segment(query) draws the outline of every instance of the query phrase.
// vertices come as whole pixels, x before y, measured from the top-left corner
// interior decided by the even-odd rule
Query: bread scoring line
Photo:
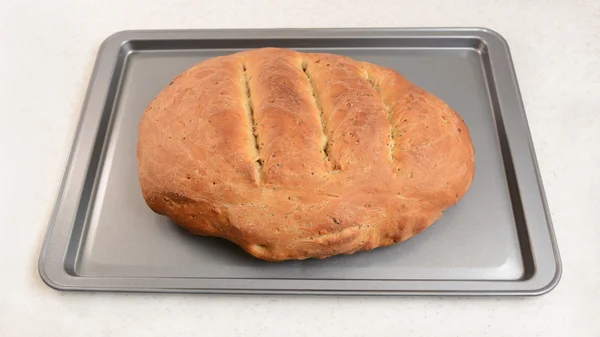
[[[389,104],[386,103],[381,94],[379,84],[375,83],[375,79],[371,75],[368,69],[365,73],[365,77],[366,79],[377,94],[380,97],[382,104],[386,110],[388,115],[388,121],[390,125],[390,146],[389,144],[390,152],[390,157],[393,163],[395,160],[395,156],[394,156],[396,141],[395,137],[394,132],[395,125],[392,125],[392,115],[393,111]]]
[[[312,80],[308,72],[308,62],[304,61],[302,64],[302,69],[307,78],[310,90],[313,100],[313,102],[318,111],[318,118],[321,128],[323,136],[321,145],[323,153],[323,158],[325,162],[330,162],[329,155],[329,138],[327,132],[327,125],[323,117],[324,112],[316,95],[313,84],[312,85]]]
[[[252,101],[249,80],[246,70],[246,66],[242,61],[242,65],[241,63],[243,77],[242,80],[244,88],[244,107],[246,114],[250,135],[249,134],[250,144],[254,154],[253,162],[254,161],[257,169],[258,185],[262,184],[263,177],[262,176],[262,165],[263,161],[260,155],[259,139],[256,128],[256,124],[254,118],[254,109]]]

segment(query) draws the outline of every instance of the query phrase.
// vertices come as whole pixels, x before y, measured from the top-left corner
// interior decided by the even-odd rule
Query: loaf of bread
[[[148,106],[139,125],[138,152],[139,177],[144,199],[154,212],[164,215],[194,234],[221,237],[233,242],[255,257],[271,261],[327,257],[340,254],[350,254],[407,240],[425,229],[442,216],[442,212],[458,202],[468,190],[474,176],[474,151],[467,126],[457,113],[441,100],[410,82],[394,70],[332,54],[302,53],[287,49],[263,48],[213,58],[197,64],[174,79]]]

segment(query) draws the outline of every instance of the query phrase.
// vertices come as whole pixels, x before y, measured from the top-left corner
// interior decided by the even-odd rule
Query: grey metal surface
[[[40,275],[49,286],[63,290],[156,291],[180,292],[360,294],[476,294],[533,295],[550,291],[560,279],[561,266],[520,96],[507,45],[499,35],[486,29],[369,29],[291,30],[219,31],[122,31],[108,38],[101,47],[64,180],[40,258]],[[471,132],[476,154],[476,174],[471,189],[458,205],[445,212],[444,217],[423,233],[406,242],[372,251],[320,260],[271,263],[257,260],[225,240],[194,236],[149,209],[142,198],[137,176],[136,147],[138,122],[146,106],[176,75],[195,64],[210,57],[263,46],[287,47],[300,50],[336,53],[394,68],[414,82],[443,99],[464,118]]]

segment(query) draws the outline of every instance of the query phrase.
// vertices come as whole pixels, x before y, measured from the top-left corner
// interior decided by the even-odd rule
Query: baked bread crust
[[[168,217],[191,233],[228,239],[258,258],[271,261],[327,257],[340,254],[350,254],[407,240],[425,229],[439,218],[444,210],[458,202],[468,190],[474,176],[474,152],[468,129],[463,120],[448,105],[390,69],[332,54],[302,53],[287,49],[263,48],[209,59],[182,73],[149,104],[140,122],[137,148],[139,177],[144,199],[153,211]]]

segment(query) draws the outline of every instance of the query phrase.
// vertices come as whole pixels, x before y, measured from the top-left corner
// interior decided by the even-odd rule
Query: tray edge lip
[[[234,294],[239,293],[266,294],[309,294],[313,293],[373,295],[378,291],[352,291],[338,290],[332,291],[306,290],[284,290],[225,288],[221,289],[198,288],[188,289],[183,288],[139,287],[126,287],[116,288],[104,286],[89,286],[75,285],[72,279],[77,277],[69,274],[64,267],[64,262],[57,265],[46,259],[56,222],[56,216],[60,208],[74,158],[77,141],[80,135],[83,118],[89,108],[88,99],[97,80],[97,73],[101,59],[107,53],[117,54],[125,44],[144,35],[161,34],[177,35],[182,33],[191,34],[209,33],[214,34],[233,34],[227,38],[250,39],[257,36],[234,36],[242,32],[250,32],[272,34],[311,32],[317,35],[325,33],[342,34],[334,37],[351,37],[350,33],[383,33],[392,34],[405,33],[450,34],[465,37],[467,32],[486,43],[489,39],[496,40],[506,52],[511,74],[515,79],[517,99],[521,107],[519,113],[524,121],[528,146],[531,152],[541,200],[543,206],[554,259],[553,270],[549,279],[538,281],[540,285],[517,291],[508,291],[488,290],[484,291],[456,290],[414,291],[410,290],[384,291],[378,292],[390,295],[489,295],[507,296],[540,295],[548,293],[558,285],[562,276],[562,262],[556,238],[533,143],[514,69],[514,65],[507,40],[499,33],[487,27],[334,27],[330,28],[253,28],[249,29],[229,28],[207,29],[156,29],[122,30],[109,35],[101,44],[96,55],[96,61],[89,82],[85,100],[80,109],[80,115],[77,128],[75,132],[50,219],[48,223],[38,261],[38,271],[41,278],[49,287],[58,290],[104,291],[153,292],[210,293],[223,293]],[[525,280],[509,281],[520,283],[531,281],[533,277]],[[432,280],[428,282],[441,282],[438,280]],[[316,38],[311,36],[301,38]]]
[[[547,232],[552,250],[553,261],[552,268],[549,272],[550,275],[544,279],[537,278],[536,282],[539,283],[536,287],[532,287],[532,295],[539,295],[547,294],[557,287],[562,278],[563,268],[561,255],[556,236],[553,222],[545,191],[543,180],[539,166],[532,135],[523,101],[522,95],[519,83],[516,75],[516,71],[511,53],[510,47],[506,38],[498,32],[489,28],[481,27],[477,28],[480,32],[479,36],[486,42],[491,39],[500,44],[506,53],[506,60],[508,63],[508,68],[514,87],[514,92],[516,100],[518,104],[518,113],[523,123],[522,131],[526,141],[527,149],[529,150],[532,163],[532,168],[535,175],[538,194],[542,207],[546,224],[545,229]],[[533,281],[537,273],[537,269],[531,278],[525,281]]]
[[[84,118],[89,109],[89,101],[98,80],[98,74],[103,58],[107,57],[109,53],[113,53],[116,57],[121,48],[129,39],[123,39],[125,31],[119,31],[110,35],[101,42],[95,54],[95,58],[93,67],[87,82],[87,88],[84,95],[84,100],[78,109],[79,115],[74,133],[73,133],[69,150],[61,176],[58,191],[55,195],[50,217],[46,224],[46,229],[38,257],[37,264],[38,273],[43,282],[52,289],[59,290],[72,290],[67,281],[73,277],[65,269],[64,263],[54,263],[48,259],[48,253],[52,248],[52,235],[57,224],[56,220],[63,202],[62,198],[66,191],[73,165],[77,152],[77,146],[83,127]]]
[[[101,44],[100,49],[108,45],[117,42],[122,45],[137,39],[177,40],[186,39],[192,36],[198,39],[206,39],[207,36],[197,36],[197,34],[220,35],[217,39],[256,39],[257,35],[247,33],[261,33],[273,37],[283,36],[287,38],[318,38],[322,36],[341,38],[357,37],[351,34],[357,33],[365,38],[373,38],[377,36],[372,34],[387,34],[389,38],[401,32],[407,37],[413,37],[412,33],[426,34],[414,37],[419,38],[437,36],[457,36],[463,38],[470,37],[464,33],[473,33],[472,37],[478,38],[485,41],[485,36],[498,40],[508,51],[509,45],[505,37],[496,30],[483,26],[433,26],[411,27],[376,26],[371,27],[314,27],[310,28],[294,27],[268,28],[241,28],[177,29],[130,29],[118,30],[107,36]],[[312,33],[307,36],[298,35],[302,33]],[[290,33],[292,36],[284,36]],[[370,35],[365,36],[365,32]],[[180,36],[185,33],[185,37]]]

